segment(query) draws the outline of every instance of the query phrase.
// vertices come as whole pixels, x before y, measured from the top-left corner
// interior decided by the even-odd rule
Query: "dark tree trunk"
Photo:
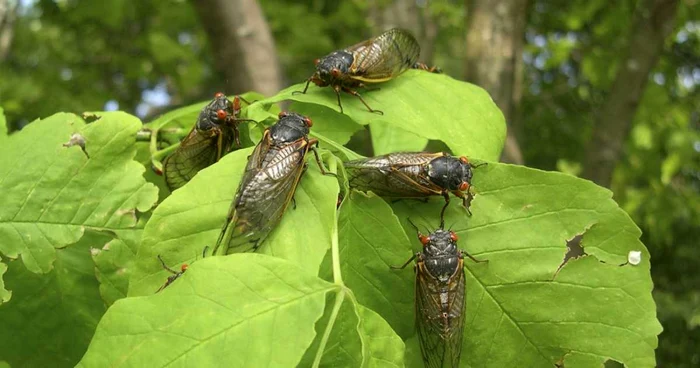
[[[680,0],[642,0],[630,32],[630,43],[623,58],[609,94],[599,116],[596,120],[592,137],[586,149],[583,176],[605,187],[610,186],[614,169],[621,156],[623,146],[630,131],[632,122],[650,73],[662,52],[664,41],[673,29],[674,22]]]
[[[522,92],[522,52],[526,19],[527,0],[466,0],[468,19],[465,79],[486,89],[504,114],[508,127],[506,144],[501,160],[510,163],[523,164],[523,159],[516,136],[518,116],[518,109]]]
[[[259,5],[255,0],[191,0],[191,1],[208,36],[215,61],[215,65],[217,69],[225,79],[226,94],[242,93],[250,90],[260,92],[268,96],[277,93],[281,87],[281,73],[274,42],[270,30]]]

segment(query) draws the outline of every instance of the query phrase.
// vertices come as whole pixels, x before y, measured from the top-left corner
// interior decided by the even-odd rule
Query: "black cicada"
[[[344,163],[349,179],[350,188],[362,191],[371,191],[380,196],[402,198],[417,198],[435,195],[442,195],[445,199],[446,203],[442,211],[443,215],[450,200],[449,192],[462,199],[464,207],[469,211],[470,203],[473,197],[471,190],[472,168],[480,166],[472,166],[466,157],[453,157],[446,153],[400,152],[385,155],[350,161]]]
[[[182,264],[179,272],[172,269],[168,267],[160,256],[158,254],[158,258],[163,268],[173,274],[168,277],[164,285],[159,288],[156,292],[157,293],[161,291],[167,287],[171,284],[177,279],[185,273],[188,268],[188,264]]]
[[[415,293],[415,315],[421,350],[425,366],[429,368],[450,367],[459,368],[464,321],[466,292],[465,287],[464,262],[463,258],[465,255],[476,262],[488,262],[476,259],[457,247],[457,234],[450,230],[444,230],[442,225],[427,236],[420,233],[416,227],[418,237],[423,246],[422,252],[417,253],[400,267],[391,267],[403,269],[416,258],[415,272],[416,276]]]
[[[168,188],[172,191],[183,186],[201,170],[215,163],[231,150],[233,144],[240,148],[238,123],[251,120],[238,118],[241,109],[240,101],[248,102],[236,95],[232,103],[223,93],[217,93],[212,101],[202,109],[195,125],[190,132],[182,141],[174,153],[167,157],[163,164],[163,170]]]
[[[311,82],[320,87],[331,86],[336,94],[341,113],[343,112],[340,96],[340,90],[358,97],[370,112],[375,112],[383,114],[381,111],[372,109],[355,89],[365,87],[364,83],[375,83],[387,81],[399,75],[407,69],[412,68],[432,70],[417,62],[420,50],[417,40],[408,31],[396,28],[387,31],[378,36],[342,50],[335,51],[325,57],[316,60],[316,71],[308,80],[302,93],[306,93]]]
[[[265,130],[262,138],[249,158],[247,165],[225,223],[212,254],[216,254],[220,246],[224,245],[223,254],[256,250],[269,233],[280,221],[286,209],[292,200],[299,181],[306,167],[305,159],[308,152],[313,151],[322,173],[326,174],[315,147],[319,142],[315,139],[309,139],[308,135],[312,122],[309,118],[293,112],[280,112],[278,123]]]

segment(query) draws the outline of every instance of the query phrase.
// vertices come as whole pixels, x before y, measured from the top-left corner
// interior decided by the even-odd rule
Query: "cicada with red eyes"
[[[423,250],[411,257],[403,266],[391,268],[403,269],[415,259],[415,321],[423,359],[426,367],[431,368],[450,367],[457,368],[461,357],[465,310],[466,291],[465,286],[464,259],[465,255],[477,263],[488,261],[478,260],[467,253],[459,249],[457,245],[458,235],[451,230],[444,230],[442,222],[439,228],[425,236],[416,228],[419,240],[423,246]]]
[[[180,270],[181,271],[176,271],[167,266],[159,254],[157,257],[161,264],[163,268],[172,274],[172,275],[168,277],[164,285],[159,288],[156,292],[157,293],[161,291],[167,287],[171,284],[186,272],[188,268],[188,264],[182,264]]]
[[[236,95],[232,102],[222,93],[217,93],[212,101],[202,109],[194,126],[189,133],[181,142],[179,146],[163,163],[163,171],[168,188],[172,191],[183,186],[201,170],[215,163],[234,148],[240,148],[239,132],[238,125],[242,122],[256,122],[252,120],[239,118],[241,107],[241,101],[248,102]]]
[[[466,157],[453,157],[446,153],[406,152],[399,152],[385,155],[350,161],[344,163],[349,179],[350,188],[360,191],[371,191],[380,196],[399,198],[418,198],[436,195],[442,195],[446,202],[442,210],[441,217],[450,201],[449,192],[462,199],[463,205],[471,215],[469,208],[473,195],[471,191],[472,169],[481,165],[473,166]]]
[[[337,95],[337,100],[341,114],[343,110],[340,98],[340,90],[359,98],[369,111],[380,114],[384,112],[371,108],[355,89],[365,87],[365,83],[377,83],[387,81],[396,77],[408,69],[413,68],[431,70],[423,64],[417,63],[420,51],[418,43],[414,37],[406,30],[395,28],[387,31],[378,36],[341,50],[335,51],[324,57],[315,61],[316,71],[307,81],[305,88],[300,92],[305,94],[311,82],[320,87],[331,86]]]
[[[293,196],[306,167],[306,154],[312,151],[323,175],[336,175],[326,172],[316,150],[318,140],[307,137],[313,122],[309,118],[293,112],[281,112],[277,123],[264,131],[263,137],[250,156],[234,199],[216,245],[211,254],[228,254],[256,250],[280,221],[287,207],[293,200]]]

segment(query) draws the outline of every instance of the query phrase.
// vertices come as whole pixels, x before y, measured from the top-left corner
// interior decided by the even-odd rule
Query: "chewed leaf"
[[[135,153],[135,135],[142,123],[136,118],[124,113],[107,112],[98,114],[99,119],[87,126],[80,117],[69,114],[59,114],[31,124],[19,132],[10,136],[0,149],[3,162],[0,166],[0,191],[4,196],[3,205],[0,209],[0,251],[5,257],[14,258],[20,257],[30,272],[49,272],[55,257],[55,249],[72,244],[79,240],[86,229],[111,232],[136,227],[137,213],[149,210],[157,200],[157,189],[142,178],[144,168],[133,160]],[[77,132],[83,145],[64,146]]]
[[[656,307],[651,295],[652,286],[648,251],[639,240],[640,232],[628,216],[611,198],[611,192],[586,181],[565,174],[544,172],[518,166],[491,163],[475,170],[473,184],[476,196],[472,204],[472,217],[457,203],[450,203],[444,223],[458,233],[458,246],[480,259],[489,259],[488,265],[466,262],[466,317],[464,334],[462,364],[484,367],[525,366],[552,366],[566,356],[563,362],[585,361],[600,365],[608,359],[619,361],[629,367],[655,366],[654,351],[661,328],[656,317]],[[414,201],[401,201],[392,205],[407,232],[416,233],[405,220],[408,216],[420,226],[434,227],[438,225],[436,217],[444,203],[438,197],[425,204]],[[630,251],[642,251],[638,266],[624,265]],[[564,259],[568,260],[553,280],[553,275]]]
[[[228,365],[238,367],[296,366],[315,336],[314,325],[323,313],[327,293],[337,291],[338,286],[307,275],[290,262],[273,257],[256,254],[236,254],[224,257],[210,257],[193,263],[181,278],[160,293],[146,297],[128,298],[117,301],[103,317],[87,352],[78,366],[142,366],[157,367],[171,365],[217,366],[224,362]]]

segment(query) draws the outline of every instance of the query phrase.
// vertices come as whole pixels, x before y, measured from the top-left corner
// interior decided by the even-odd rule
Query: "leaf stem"
[[[327,325],[326,325],[323,336],[316,354],[312,367],[315,368],[319,367],[327,343],[334,324],[345,296],[346,292],[344,287],[341,287],[339,292],[336,297],[332,312]]]

